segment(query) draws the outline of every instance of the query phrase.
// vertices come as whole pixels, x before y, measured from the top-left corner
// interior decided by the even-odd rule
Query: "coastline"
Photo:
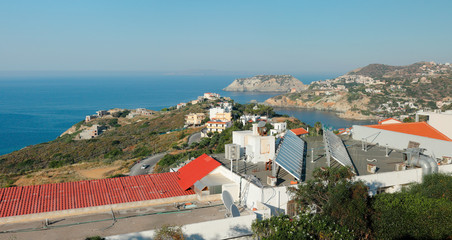
[[[351,111],[339,111],[334,109],[317,107],[318,106],[311,107],[292,105],[287,106],[283,105],[279,105],[271,104],[267,102],[264,102],[264,104],[275,108],[289,108],[306,110],[315,111],[319,111],[333,113],[338,117],[342,119],[348,120],[369,121],[376,120],[374,121],[381,120],[381,117],[376,116],[372,115],[363,115],[359,113]]]

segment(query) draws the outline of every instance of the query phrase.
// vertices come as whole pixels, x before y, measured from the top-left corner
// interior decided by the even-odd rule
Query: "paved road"
[[[199,132],[197,133],[195,133],[191,135],[188,139],[188,146],[189,146],[194,142],[200,142],[201,137],[201,133]]]
[[[141,175],[153,173],[152,172],[157,162],[161,160],[166,154],[166,152],[163,153],[159,153],[152,156],[146,158],[142,160],[138,163],[134,165],[131,169],[129,176]],[[141,169],[141,166],[144,164],[151,165],[145,169]]]

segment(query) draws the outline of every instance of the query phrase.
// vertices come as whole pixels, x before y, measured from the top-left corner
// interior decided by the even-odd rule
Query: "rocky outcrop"
[[[352,102],[348,102],[345,92],[344,94],[340,94],[323,97],[319,99],[315,98],[309,98],[307,94],[287,94],[276,96],[266,100],[265,103],[276,107],[290,107],[310,109],[319,110],[329,111],[333,111],[337,112],[338,116],[342,118],[352,119],[359,120],[363,120],[376,119],[375,116],[368,115],[364,115],[359,112],[362,110],[367,110],[366,106],[369,101],[369,98],[363,98]]]
[[[299,92],[304,90],[308,87],[299,80],[290,75],[259,75],[249,78],[242,78],[234,80],[230,85],[223,89],[225,91],[248,92]]]

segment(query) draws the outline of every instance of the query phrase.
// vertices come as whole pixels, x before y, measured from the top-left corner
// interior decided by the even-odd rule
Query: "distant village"
[[[345,74],[345,75],[332,79],[316,81],[311,83],[310,88],[314,92],[316,96],[325,96],[344,95],[350,92],[361,92],[370,97],[376,97],[380,96],[389,99],[381,104],[371,111],[378,116],[391,116],[396,117],[401,120],[408,118],[415,112],[421,110],[428,111],[436,108],[440,109],[444,106],[452,104],[452,95],[437,101],[432,105],[427,106],[415,96],[405,97],[407,89],[406,85],[396,77],[391,81],[375,79],[371,77],[357,74]],[[440,64],[442,63],[429,62],[421,66],[417,72],[408,76],[410,85],[419,83],[426,84],[431,83],[431,78],[440,76],[444,74],[450,74],[452,71],[452,65],[449,63]],[[392,96],[392,98],[387,97]]]

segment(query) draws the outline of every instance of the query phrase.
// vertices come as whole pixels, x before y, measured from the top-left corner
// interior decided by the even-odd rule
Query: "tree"
[[[317,215],[305,214],[295,218],[291,218],[286,215],[278,216],[274,216],[269,219],[266,219],[261,221],[257,220],[252,223],[252,229],[255,238],[260,239],[304,239],[354,239],[353,233],[346,228],[325,219]]]
[[[316,130],[316,134],[319,135],[320,135],[320,131],[322,128],[322,124],[320,122],[316,122],[314,125],[314,127]]]
[[[377,195],[372,205],[375,212],[372,218],[372,227],[374,230],[374,235],[379,239],[450,239],[452,236],[452,228],[450,224],[452,221],[452,202],[445,199],[430,198],[419,194],[415,194],[408,192],[401,192],[403,193],[382,194]]]
[[[155,231],[154,238],[156,240],[183,240],[184,238],[182,228],[181,226],[165,225],[163,225],[163,226]]]
[[[342,167],[338,168],[329,168],[317,169],[313,171],[313,175],[314,179],[307,181],[306,184],[301,184],[296,188],[289,188],[289,192],[293,193],[293,198],[299,207],[299,214],[315,213],[340,225],[352,231],[361,238],[367,237],[370,233],[370,202],[368,196],[368,190],[364,183],[359,181],[352,181],[353,173],[347,168]]]

